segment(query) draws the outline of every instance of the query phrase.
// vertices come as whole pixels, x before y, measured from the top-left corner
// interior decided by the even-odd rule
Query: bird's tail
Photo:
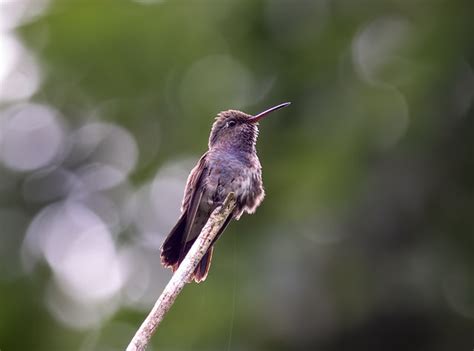
[[[176,271],[196,239],[186,242],[186,214],[184,212],[165,240],[161,248],[161,261],[164,266],[170,268],[174,271]],[[213,250],[213,246],[211,246],[201,260],[194,272],[191,278],[198,282],[204,281],[206,279],[210,266]]]
[[[181,255],[185,241],[186,237],[185,233],[186,229],[186,211],[181,216],[176,224],[166,238],[164,242],[161,247],[161,262],[164,267],[172,268],[173,272],[177,269],[182,260]]]
[[[194,272],[194,276],[192,278],[198,283],[205,280],[207,277],[209,271],[212,258],[213,250],[213,246],[211,246],[201,260]]]
[[[161,261],[164,266],[171,268],[173,272],[177,270],[179,266],[194,243],[196,239],[186,241],[187,236],[186,231],[186,212],[184,212],[165,240],[161,248]],[[191,277],[194,281],[198,283],[205,280],[209,271],[213,252],[213,245],[225,229],[232,219],[232,215],[231,213],[220,229],[210,247],[199,263]]]

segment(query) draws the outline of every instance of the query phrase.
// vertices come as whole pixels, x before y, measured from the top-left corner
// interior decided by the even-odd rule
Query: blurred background
[[[233,223],[218,243],[209,277],[204,284],[187,286],[155,335],[149,350],[282,350],[472,350],[474,343],[474,9],[473,1],[231,0],[218,1],[122,0],[110,1],[0,0],[0,350],[26,350],[123,350],[172,274],[160,266],[159,246],[177,219],[186,176],[205,149],[212,121],[219,111],[232,108],[254,113],[287,100],[294,104],[262,121],[258,145],[267,196],[257,213]]]

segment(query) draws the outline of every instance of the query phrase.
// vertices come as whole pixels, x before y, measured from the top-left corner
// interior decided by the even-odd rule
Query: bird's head
[[[233,146],[240,147],[243,149],[254,148],[258,134],[258,122],[270,113],[281,108],[288,106],[291,103],[287,102],[268,109],[256,115],[250,115],[237,110],[229,110],[220,112],[216,118],[212,128],[209,140],[209,147],[220,146]]]

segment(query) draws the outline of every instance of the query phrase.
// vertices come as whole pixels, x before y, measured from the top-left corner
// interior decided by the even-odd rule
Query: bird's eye
[[[236,125],[236,121],[234,120],[229,120],[227,123],[227,127],[232,127]]]

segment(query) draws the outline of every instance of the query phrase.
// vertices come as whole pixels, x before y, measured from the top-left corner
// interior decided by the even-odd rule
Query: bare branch
[[[236,203],[234,194],[230,193],[226,198],[222,206],[217,207],[213,212],[200,234],[184,259],[168,283],[152,309],[132,339],[126,350],[127,351],[141,351],[145,350],[153,334],[187,282],[189,282],[195,269],[209,248],[221,227],[234,208]]]

